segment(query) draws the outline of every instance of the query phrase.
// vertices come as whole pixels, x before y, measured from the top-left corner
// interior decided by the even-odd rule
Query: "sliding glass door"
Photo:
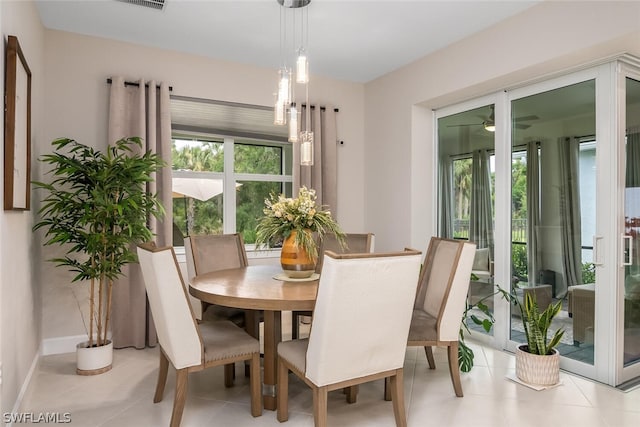
[[[493,335],[493,329],[486,331],[481,321],[493,315],[494,305],[494,272],[495,182],[495,144],[494,140],[495,124],[494,103],[480,105],[476,103],[459,106],[464,110],[452,111],[438,119],[439,183],[439,236],[456,239],[470,240],[476,243],[477,248],[468,296],[468,303],[474,306],[467,326],[475,333]],[[485,314],[477,307],[483,307]]]
[[[596,113],[596,79],[590,79],[511,100],[511,222],[512,226],[511,253],[512,280],[515,291],[520,295],[527,293],[535,295],[539,308],[544,309],[553,303],[562,302],[562,310],[555,320],[550,330],[562,328],[566,331],[558,348],[561,356],[594,365],[595,303],[595,271],[592,242],[596,223]],[[519,310],[512,306],[510,338],[518,343],[524,341],[524,331]]]
[[[637,74],[632,77],[625,77],[625,85],[624,107],[625,111],[624,140],[625,144],[624,155],[625,160],[624,179],[624,210],[623,250],[621,263],[624,276],[622,290],[623,323],[622,366],[620,377],[624,381],[637,377],[640,373],[640,78]]]
[[[561,355],[561,368],[611,385],[623,387],[640,377],[640,62],[622,59],[525,86],[497,92],[493,95],[436,110],[437,144],[438,234],[444,237],[473,240],[478,247],[467,301],[472,304],[482,301],[496,322],[488,335],[481,326],[470,322],[471,336],[513,352],[524,339],[520,313],[499,296],[491,296],[496,286],[514,289],[521,297],[532,292],[542,307],[559,302],[563,309],[550,329],[564,328],[565,334],[558,348]],[[472,312],[482,318],[482,312]]]

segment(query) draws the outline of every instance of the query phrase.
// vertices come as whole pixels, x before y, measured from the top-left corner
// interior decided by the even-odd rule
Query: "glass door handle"
[[[622,255],[621,259],[623,260],[622,265],[623,266],[629,266],[633,264],[633,236],[629,235],[624,235],[623,233],[621,243]],[[624,245],[625,240],[628,240],[629,244],[628,248],[628,257],[626,261],[625,260],[625,243]]]
[[[605,263],[599,259],[598,246],[598,241],[602,240],[604,238],[601,236],[594,235],[592,239],[593,249],[593,264],[597,266],[601,266]]]

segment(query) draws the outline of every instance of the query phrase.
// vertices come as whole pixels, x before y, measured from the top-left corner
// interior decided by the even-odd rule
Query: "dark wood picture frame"
[[[6,47],[5,92],[4,157],[4,210],[30,210],[31,138],[31,73],[16,36],[9,35]]]

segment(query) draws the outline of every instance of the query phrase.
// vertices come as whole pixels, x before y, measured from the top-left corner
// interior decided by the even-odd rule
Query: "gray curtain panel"
[[[579,142],[578,138],[561,137],[558,141],[558,146],[560,169],[560,195],[561,235],[563,262],[564,283],[560,285],[556,284],[556,297],[563,297],[567,292],[567,287],[582,284],[581,247],[581,224],[579,178]]]
[[[157,192],[166,212],[164,219],[160,222],[151,217],[148,224],[155,235],[156,244],[160,246],[171,245],[172,234],[171,151],[171,128],[169,90],[168,84],[154,81],[138,80],[137,85],[126,85],[123,77],[113,77],[110,91],[109,120],[108,138],[110,143],[125,137],[142,137],[144,144],[143,150],[150,150],[158,154],[167,164],[149,185],[149,192]],[[157,342],[155,330],[148,305],[142,275],[138,264],[129,264],[123,269],[124,275],[114,283],[112,311],[112,337],[115,348],[154,346]]]
[[[493,252],[492,254],[494,232],[493,231],[492,205],[491,198],[491,186],[489,162],[489,155],[487,150],[476,150],[473,152],[472,165],[472,186],[470,206],[470,240],[476,243],[477,248],[490,248],[491,258],[493,260]]]
[[[540,168],[538,143],[534,141],[530,141],[527,146],[527,168],[526,172],[527,198],[527,249],[528,271],[528,282],[533,285],[537,284],[538,276],[541,266],[541,255],[539,249],[539,228],[541,224],[540,197]]]
[[[310,109],[310,130],[314,132],[314,164],[310,166],[304,166],[300,164],[300,152],[298,143],[293,143],[293,197],[297,196],[299,188],[305,186],[316,191],[318,204],[328,207],[333,217],[337,217],[338,206],[337,199],[337,144],[336,113],[333,107],[312,107]],[[303,105],[301,109],[301,129],[306,129],[307,106]]]
[[[453,221],[454,221],[453,198],[453,179],[452,162],[451,158],[447,157],[440,162],[440,200],[441,204],[440,221],[440,235],[445,238],[453,238],[454,228]]]
[[[636,132],[627,134],[626,151],[626,188],[635,187],[640,187],[640,132]]]

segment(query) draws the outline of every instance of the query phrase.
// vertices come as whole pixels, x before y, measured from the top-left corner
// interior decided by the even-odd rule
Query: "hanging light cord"
[[[284,48],[283,46],[286,42],[286,17],[285,13],[284,8],[280,8],[280,16],[279,14],[280,22],[280,32],[279,36],[280,40],[279,44],[280,50],[280,66],[281,68],[285,66],[284,52]]]
[[[303,8],[303,17],[305,20],[305,24],[303,27],[304,31],[300,31],[305,33],[303,35],[305,40],[304,41],[303,45],[304,45],[306,50],[308,50],[309,36],[308,7],[304,7],[306,8]]]

